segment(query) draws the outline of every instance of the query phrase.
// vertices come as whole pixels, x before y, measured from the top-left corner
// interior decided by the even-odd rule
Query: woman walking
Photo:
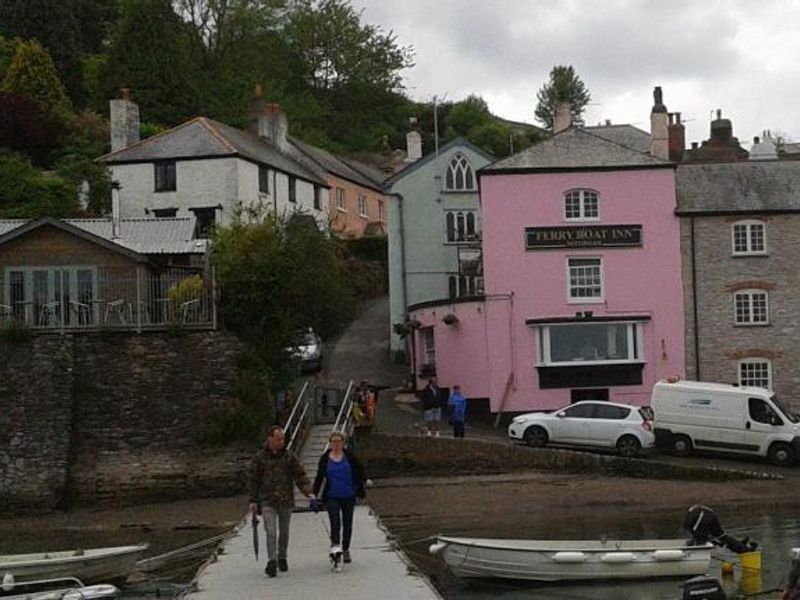
[[[320,497],[327,509],[330,521],[330,538],[332,550],[341,546],[343,563],[352,563],[350,551],[354,510],[356,498],[363,498],[365,494],[363,467],[354,454],[345,448],[346,440],[344,433],[334,432],[329,436],[329,448],[320,458],[313,488],[315,496]]]

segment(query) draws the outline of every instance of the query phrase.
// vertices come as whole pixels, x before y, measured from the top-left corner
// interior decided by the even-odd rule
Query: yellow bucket
[[[756,571],[761,571],[762,556],[762,552],[759,550],[757,551],[746,552],[739,554],[741,565],[743,570]]]

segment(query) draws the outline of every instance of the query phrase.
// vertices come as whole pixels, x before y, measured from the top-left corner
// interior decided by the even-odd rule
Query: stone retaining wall
[[[238,371],[235,358],[240,344],[234,336],[217,332],[151,333],[100,332],[96,334],[35,336],[27,342],[0,341],[0,509],[47,508],[78,502],[119,502],[239,493],[244,490],[244,472],[250,448],[206,449],[197,447],[197,433],[215,409],[236,404]]]

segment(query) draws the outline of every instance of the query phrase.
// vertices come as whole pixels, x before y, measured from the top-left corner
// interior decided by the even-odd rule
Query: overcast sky
[[[413,99],[430,101],[434,95],[456,101],[474,93],[484,97],[493,113],[502,117],[534,123],[535,96],[555,64],[572,64],[592,94],[592,102],[585,114],[590,126],[609,118],[613,123],[630,123],[648,131],[653,86],[661,85],[669,112],[681,112],[687,128],[686,143],[707,139],[712,111],[718,107],[733,123],[734,134],[745,145],[765,129],[778,131],[794,141],[800,140],[800,2],[783,0],[473,0],[352,0],[353,7],[363,10],[363,21],[393,31],[401,44],[414,46],[416,65],[405,72],[407,92]]]

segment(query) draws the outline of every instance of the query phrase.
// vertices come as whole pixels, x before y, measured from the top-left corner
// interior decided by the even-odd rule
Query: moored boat
[[[613,579],[633,579],[667,577],[689,577],[708,573],[713,545],[692,545],[683,539],[641,540],[528,540],[463,538],[439,536],[429,549],[431,554],[440,555],[453,573],[461,577],[486,578],[501,578],[543,581],[570,581]]]
[[[10,575],[16,582],[58,578],[77,578],[86,583],[118,581],[124,580],[136,567],[137,561],[147,548],[147,543],[139,545],[76,550],[10,555],[0,555],[0,578]]]

